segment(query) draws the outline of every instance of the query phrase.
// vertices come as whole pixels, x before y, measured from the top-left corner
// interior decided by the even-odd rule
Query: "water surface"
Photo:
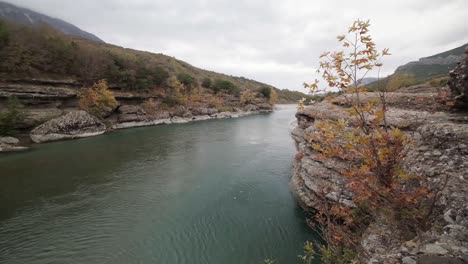
[[[31,151],[0,156],[0,263],[97,263],[155,263],[182,264],[261,263],[266,258],[276,259],[278,263],[296,263],[304,242],[313,239],[313,235],[305,223],[303,214],[296,204],[288,189],[294,146],[289,134],[289,127],[294,118],[294,106],[282,106],[280,110],[268,115],[260,115],[228,120],[221,120],[124,130],[101,136],[76,140],[34,145]]]

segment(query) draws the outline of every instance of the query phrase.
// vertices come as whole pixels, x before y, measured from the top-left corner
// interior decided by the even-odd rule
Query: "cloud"
[[[416,0],[412,1],[402,0],[387,1],[363,0],[348,1],[336,0],[319,1],[303,0],[286,1],[274,0],[180,0],[176,1],[166,0],[83,0],[79,1],[65,0],[8,0],[12,3],[63,19],[99,36],[106,41],[121,46],[171,55],[198,67],[234,75],[243,76],[265,82],[278,87],[301,90],[302,82],[314,79],[319,55],[322,51],[337,48],[335,36],[345,32],[350,23],[357,18],[370,19],[372,23],[371,31],[378,47],[389,47],[394,55],[388,58],[384,63],[384,75],[392,73],[396,67],[409,61],[450,49],[468,42],[468,25],[465,21],[468,13],[464,0]]]

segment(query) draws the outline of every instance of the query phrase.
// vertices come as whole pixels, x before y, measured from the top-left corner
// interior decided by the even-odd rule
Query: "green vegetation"
[[[278,90],[280,89],[274,89],[274,90],[277,94],[279,103],[289,103],[293,102],[295,103],[304,98],[308,99],[306,100],[308,101],[310,100],[312,96],[304,94],[304,93],[297,91],[290,90],[286,89]]]
[[[263,95],[266,98],[270,99],[270,98],[272,94],[272,88],[267,86],[263,86],[259,88],[259,93]]]
[[[9,32],[4,22],[0,20],[0,50],[5,46],[8,44],[10,36],[9,37]]]
[[[210,88],[217,93],[221,91],[225,91],[231,94],[239,95],[240,93],[240,89],[230,81],[221,79],[217,79]]]
[[[24,114],[21,112],[20,107],[20,103],[19,103],[17,98],[15,97],[10,97],[9,99],[8,97],[7,107],[6,111],[4,111],[0,112],[0,136],[2,136],[11,135],[15,133],[15,127],[20,120],[24,118]]]

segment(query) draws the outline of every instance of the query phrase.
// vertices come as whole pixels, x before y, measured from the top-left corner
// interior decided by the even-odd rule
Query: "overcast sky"
[[[320,52],[336,48],[336,35],[344,33],[353,20],[359,18],[372,20],[371,32],[379,48],[389,47],[393,55],[384,61],[384,75],[392,73],[397,66],[419,58],[454,48],[468,42],[468,11],[467,0],[393,0],[389,1],[367,0],[326,0],[320,1],[306,0],[122,0],[8,0],[8,2],[62,19],[98,36],[106,42],[130,48],[167,54],[201,68],[257,80],[282,88],[301,90],[302,82],[313,80]]]

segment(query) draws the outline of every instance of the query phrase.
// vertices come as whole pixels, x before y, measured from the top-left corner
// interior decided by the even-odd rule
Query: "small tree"
[[[240,98],[240,102],[243,104],[249,104],[253,103],[256,97],[256,93],[250,90],[246,90],[242,92],[241,93]]]
[[[10,34],[5,24],[1,19],[0,22],[0,50],[7,45],[10,39]]]
[[[188,96],[185,93],[185,88],[183,84],[179,81],[177,77],[173,76],[171,76],[167,81],[167,86],[171,89],[170,92],[170,96],[166,97],[164,100],[166,104],[170,106],[177,105],[183,105],[187,104],[188,100]]]
[[[259,88],[259,93],[263,95],[266,98],[270,99],[271,93],[272,95],[272,91],[271,87],[265,86],[263,86]]]
[[[325,160],[338,160],[350,165],[340,171],[343,178],[347,179],[347,189],[352,191],[355,208],[338,203],[331,203],[326,199],[317,207],[317,219],[327,245],[319,247],[326,263],[342,263],[338,260],[349,259],[351,255],[359,254],[359,235],[367,226],[367,219],[384,218],[390,224],[415,232],[428,227],[431,209],[424,206],[430,197],[435,198],[425,186],[426,178],[412,175],[404,168],[403,163],[411,139],[401,131],[388,125],[386,116],[387,108],[384,91],[380,91],[380,101],[365,101],[361,98],[366,91],[361,82],[369,72],[382,66],[381,58],[390,54],[387,49],[378,52],[369,33],[369,21],[356,20],[348,30],[348,34],[336,37],[345,50],[336,52],[326,52],[321,55],[320,72],[328,87],[340,90],[348,108],[339,115],[347,118],[315,120],[316,132],[306,135],[311,148]],[[312,92],[317,92],[319,80],[311,84],[303,84]],[[325,186],[322,191],[325,198],[329,191]]]
[[[108,88],[107,82],[104,80],[100,80],[91,87],[83,89],[83,90],[79,96],[79,104],[80,108],[92,114],[101,117],[108,113],[117,107],[117,102],[112,92]]]
[[[20,104],[17,98],[15,97],[10,97],[9,99],[8,97],[7,107],[6,111],[4,111],[0,112],[0,136],[11,135],[15,133],[15,127],[20,120],[23,119],[24,115],[21,111],[20,108]]]

